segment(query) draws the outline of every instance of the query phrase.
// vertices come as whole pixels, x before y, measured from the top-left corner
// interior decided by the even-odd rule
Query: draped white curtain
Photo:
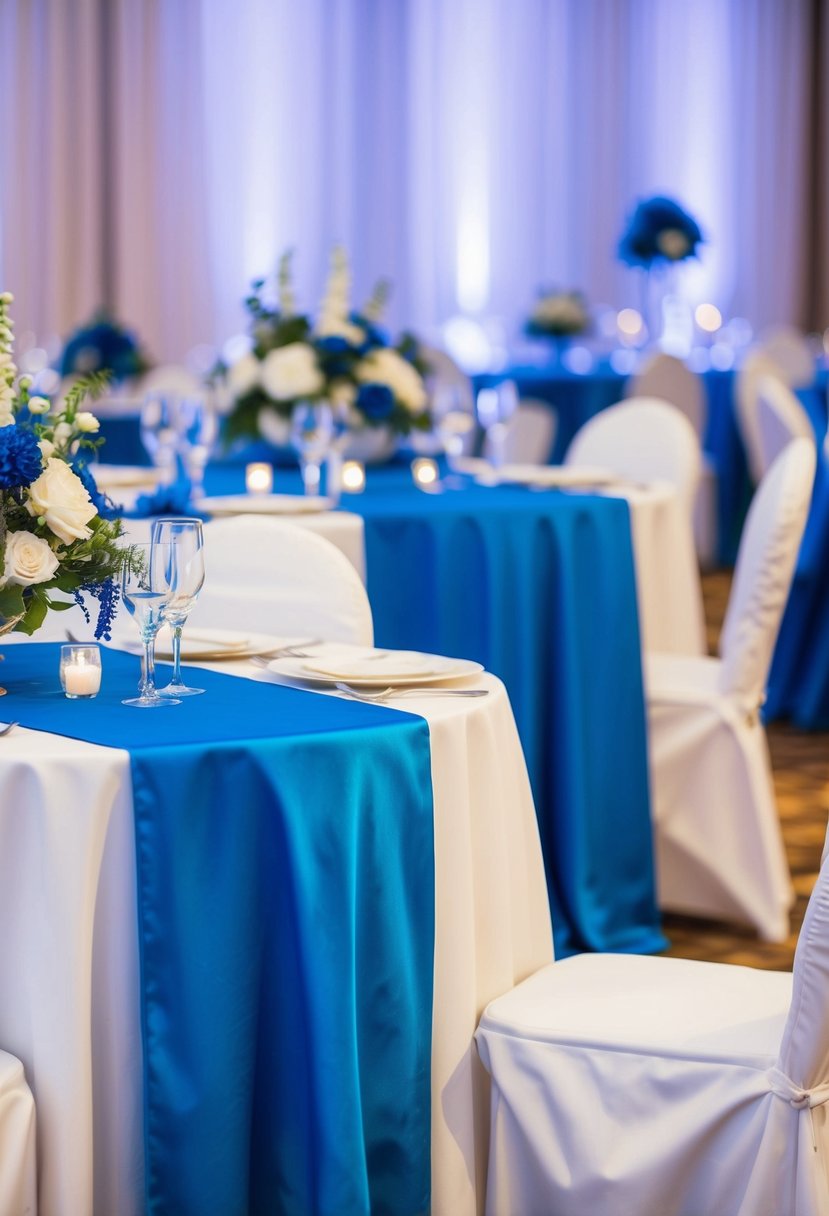
[[[156,358],[181,358],[196,342],[220,343],[244,323],[240,303],[250,278],[270,272],[283,249],[295,248],[300,301],[315,306],[331,245],[342,241],[350,251],[358,299],[382,275],[394,281],[391,320],[429,333],[457,313],[498,319],[514,333],[540,284],[580,287],[595,301],[618,305],[638,301],[637,276],[614,259],[622,222],[637,198],[659,191],[677,196],[697,218],[709,239],[701,260],[680,270],[679,289],[694,303],[706,298],[758,325],[800,319],[814,270],[808,245],[811,0],[515,0],[69,0],[0,0],[0,67],[9,109],[0,133],[0,280],[18,293],[27,324],[44,336],[78,324],[106,294],[120,317],[138,329]],[[107,49],[106,108],[102,107],[101,50]]]

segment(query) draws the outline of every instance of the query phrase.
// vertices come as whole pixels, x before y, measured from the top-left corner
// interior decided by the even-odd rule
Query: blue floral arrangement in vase
[[[100,310],[89,324],[77,329],[67,340],[60,358],[58,369],[62,377],[102,372],[108,372],[112,381],[119,382],[140,376],[149,369],[151,363],[141,349],[139,342],[133,334],[114,320],[105,310]]]
[[[651,321],[651,285],[655,276],[668,267],[696,256],[698,247],[705,239],[697,222],[677,201],[664,196],[654,196],[638,202],[618,243],[618,257],[627,265],[645,270],[643,293],[643,312],[649,332],[655,337]]]

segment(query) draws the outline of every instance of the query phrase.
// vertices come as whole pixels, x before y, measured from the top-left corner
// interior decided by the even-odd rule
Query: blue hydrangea
[[[42,470],[42,457],[37,438],[32,431],[15,425],[8,425],[0,428],[0,488],[9,489],[28,486],[38,477]]]
[[[695,220],[674,200],[661,196],[654,196],[638,204],[619,243],[618,254],[621,260],[631,266],[650,267],[654,261],[678,261],[695,255],[697,247],[704,239],[701,231]],[[665,240],[665,233],[672,233],[671,239]]]
[[[394,396],[391,390],[387,385],[380,383],[368,383],[361,386],[357,397],[356,404],[357,409],[362,412],[369,421],[378,422],[385,420],[390,416],[394,408]]]

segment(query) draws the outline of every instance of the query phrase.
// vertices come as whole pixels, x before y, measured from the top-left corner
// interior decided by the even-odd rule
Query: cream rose
[[[47,582],[55,575],[59,567],[59,563],[53,551],[45,540],[25,531],[7,533],[5,548],[4,584],[12,584],[26,587],[36,584]]]
[[[415,368],[396,351],[386,348],[381,348],[373,351],[357,365],[355,372],[357,380],[362,383],[380,383],[388,386],[398,401],[411,413],[420,413],[427,407],[427,393],[422,379]]]
[[[269,352],[262,364],[261,381],[265,392],[275,400],[287,401],[315,395],[324,387],[324,379],[317,363],[315,353],[307,343],[295,342]]]
[[[91,529],[86,525],[96,516],[96,509],[82,483],[66,462],[59,458],[50,457],[42,474],[29,486],[27,508],[32,517],[42,517],[53,534],[66,544],[86,539],[91,535]]]
[[[76,415],[75,422],[75,428],[82,433],[96,433],[100,428],[100,421],[94,414],[88,411],[81,411]]]
[[[29,398],[28,405],[28,409],[31,414],[47,414],[51,408],[49,400],[41,396],[36,395]]]
[[[230,366],[227,373],[227,385],[235,398],[242,398],[259,385],[261,365],[255,354],[247,353]]]

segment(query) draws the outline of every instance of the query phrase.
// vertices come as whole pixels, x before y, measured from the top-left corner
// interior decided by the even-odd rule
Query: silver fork
[[[406,696],[419,696],[423,697],[444,696],[475,698],[487,696],[489,689],[462,689],[426,686],[395,688],[391,687],[380,690],[369,690],[338,682],[334,687],[354,699],[370,702],[381,702],[391,699]]]
[[[19,722],[15,721],[12,721],[0,727],[0,737],[1,737],[7,734],[15,727],[19,725]]]

